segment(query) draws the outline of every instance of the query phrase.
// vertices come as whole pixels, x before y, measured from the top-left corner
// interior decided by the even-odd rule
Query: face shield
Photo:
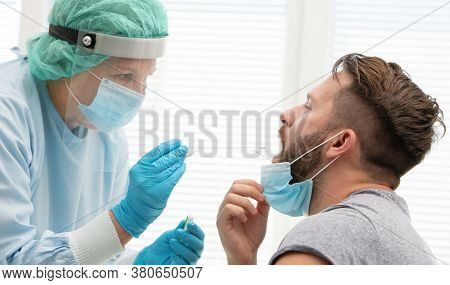
[[[83,148],[83,152],[76,152],[72,159],[78,163],[84,168],[89,168],[95,171],[110,172],[117,171],[117,165],[106,163],[101,157],[121,144],[117,141],[118,131],[132,121],[139,111],[145,98],[145,94],[147,78],[155,71],[156,59],[163,55],[166,43],[166,38],[131,38],[107,35],[93,32],[69,29],[50,25],[49,33],[53,36],[66,41],[77,47],[74,62],[74,68],[80,68],[77,62],[85,64],[91,54],[105,55],[108,59],[88,70],[76,74],[72,77],[63,79],[67,92],[67,102],[64,115],[65,127],[63,131],[63,141],[69,149]],[[92,135],[92,139],[83,142],[87,135]],[[128,152],[127,148],[119,151]]]

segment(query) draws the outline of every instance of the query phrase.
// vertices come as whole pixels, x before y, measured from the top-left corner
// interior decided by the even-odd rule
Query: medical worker
[[[131,239],[139,237],[161,214],[173,189],[185,171],[184,159],[188,150],[178,139],[160,145],[142,157],[138,163],[129,170],[127,141],[121,128],[132,120],[138,112],[144,98],[147,77],[154,72],[157,58],[162,57],[168,32],[166,11],[157,0],[56,0],[49,16],[49,31],[27,40],[27,56],[0,65],[0,264],[94,264],[113,263]],[[194,222],[182,221],[177,227],[166,232],[130,260],[135,264],[195,264],[200,257],[203,249],[204,232]]]

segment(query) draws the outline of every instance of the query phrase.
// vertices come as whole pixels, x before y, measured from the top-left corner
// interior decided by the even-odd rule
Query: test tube
[[[193,221],[193,217],[190,215],[189,214],[186,218],[184,228],[185,232],[187,229],[187,225],[188,223]]]

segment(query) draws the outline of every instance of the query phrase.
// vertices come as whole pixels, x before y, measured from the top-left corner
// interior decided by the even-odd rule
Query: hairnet
[[[56,0],[48,18],[49,24],[80,30],[86,30],[111,35],[135,38],[150,38],[167,36],[168,32],[167,17],[165,9],[158,0]],[[29,39],[26,44],[31,72],[41,80],[55,80],[65,77],[69,77],[94,67],[108,58],[107,56],[83,52],[80,48],[65,41],[54,38],[46,32]]]

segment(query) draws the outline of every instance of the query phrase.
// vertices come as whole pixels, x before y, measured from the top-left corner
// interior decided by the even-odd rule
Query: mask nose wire
[[[308,154],[313,151],[322,146],[328,142],[344,132],[345,131],[342,131],[333,136],[316,146],[309,150],[305,153],[301,155],[289,164],[290,165],[291,165],[296,162],[300,159]]]

